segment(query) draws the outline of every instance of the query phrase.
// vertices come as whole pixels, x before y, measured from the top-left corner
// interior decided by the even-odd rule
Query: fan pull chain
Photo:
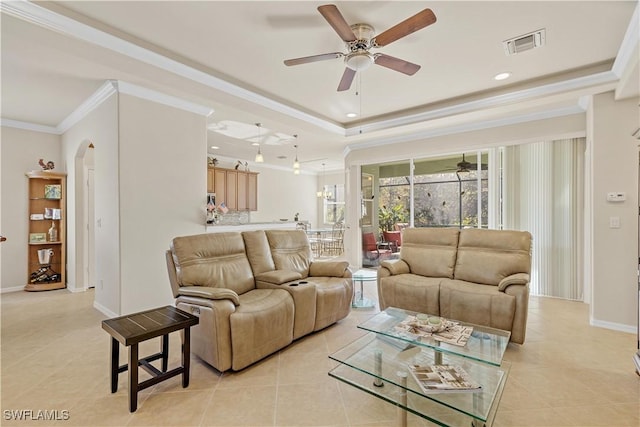
[[[363,119],[362,116],[362,98],[361,94],[362,84],[362,73],[358,73],[358,87],[355,95],[359,97],[359,117],[361,124]],[[363,134],[362,127],[360,125],[359,134]]]

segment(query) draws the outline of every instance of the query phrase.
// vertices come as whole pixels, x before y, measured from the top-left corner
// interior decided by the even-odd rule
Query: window
[[[324,224],[333,224],[339,221],[344,221],[345,209],[345,204],[344,185],[338,184],[333,184],[331,185],[324,185],[322,193],[323,201],[323,220]]]
[[[488,174],[484,160],[479,172],[476,163],[468,163],[465,171],[457,173],[461,158],[452,158],[415,161],[413,180],[413,201],[411,199],[411,178],[408,165],[388,164],[378,165],[380,171],[378,209],[380,222],[386,220],[385,211],[395,210],[393,217],[394,222],[409,222],[409,212],[413,202],[413,222],[415,227],[475,227],[488,228]],[[379,223],[380,230],[390,225]],[[468,155],[467,159],[473,159],[476,155]],[[483,156],[478,156],[478,162]]]

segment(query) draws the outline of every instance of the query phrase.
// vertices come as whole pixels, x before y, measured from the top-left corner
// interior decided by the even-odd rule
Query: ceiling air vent
[[[545,42],[545,29],[541,29],[534,32],[516,37],[505,41],[503,43],[506,55],[513,55],[521,53],[525,51],[544,46]]]

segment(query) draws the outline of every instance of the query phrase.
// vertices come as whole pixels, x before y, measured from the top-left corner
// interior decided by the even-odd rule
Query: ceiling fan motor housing
[[[373,63],[376,57],[368,51],[372,47],[371,40],[374,34],[374,27],[368,24],[362,23],[358,23],[350,26],[357,40],[346,42],[346,45],[349,52],[345,57],[345,65],[355,71],[361,71],[370,67]]]

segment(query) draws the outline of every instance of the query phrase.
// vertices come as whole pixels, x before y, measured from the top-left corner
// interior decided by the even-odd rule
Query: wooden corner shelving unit
[[[66,288],[66,282],[66,189],[66,174],[52,171],[33,171],[25,173],[28,179],[28,219],[29,223],[27,239],[28,243],[28,265],[26,291],[41,291]],[[39,257],[39,250],[43,256],[45,249],[49,251],[48,262],[42,263],[43,257]],[[49,231],[53,224],[55,227],[57,236],[52,240]]]

